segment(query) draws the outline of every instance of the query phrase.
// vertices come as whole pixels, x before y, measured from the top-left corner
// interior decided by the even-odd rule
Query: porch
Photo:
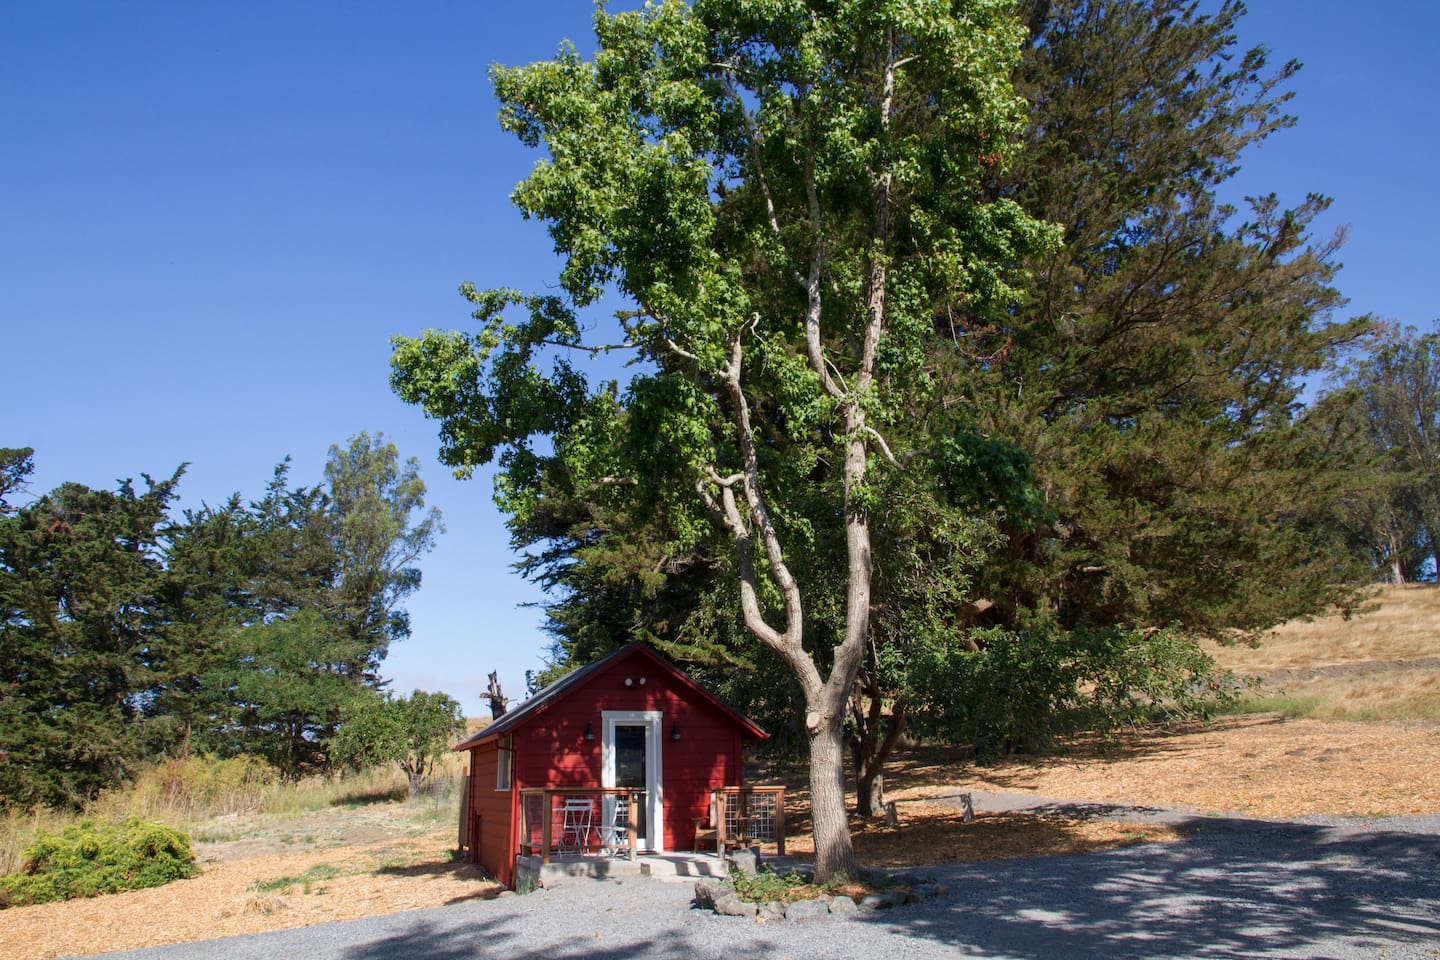
[[[706,876],[701,864],[720,864],[722,874],[726,850],[755,845],[771,845],[776,855],[785,855],[785,791],[783,787],[734,787],[712,788],[705,817],[691,818],[691,828],[674,831],[679,836],[689,835],[691,856],[669,850],[659,853],[640,844],[650,834],[646,824],[646,791],[623,787],[529,788],[520,790],[520,840],[516,863],[532,859],[541,869],[554,863],[566,875],[623,876],[616,868],[621,863],[636,865],[644,853],[645,859],[634,875],[674,869],[680,876]],[[702,860],[699,855],[701,845],[713,846],[713,854]]]

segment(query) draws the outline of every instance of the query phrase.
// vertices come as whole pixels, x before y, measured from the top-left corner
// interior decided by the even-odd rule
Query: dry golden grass
[[[315,776],[292,782],[277,781],[247,785],[243,802],[237,802],[233,792],[198,800],[183,790],[177,792],[169,779],[174,773],[167,764],[155,764],[142,770],[135,781],[101,794],[80,813],[43,809],[0,812],[0,874],[20,870],[24,851],[39,832],[57,833],[79,820],[116,821],[132,816],[155,820],[182,831],[198,841],[242,831],[253,834],[337,807],[404,799],[407,793],[406,778],[395,765],[342,776]],[[431,782],[447,811],[459,809],[455,790],[465,761],[457,754],[447,754]],[[197,756],[190,761],[202,774],[207,762]]]
[[[1143,731],[1112,744],[1077,747],[1068,752],[1037,758],[1012,758],[997,764],[954,771],[953,788],[1028,792],[1065,799],[1185,808],[1208,812],[1237,812],[1258,817],[1288,817],[1318,814],[1361,816],[1440,813],[1440,729],[1430,725],[1245,717],[1179,729]]]
[[[1377,608],[1346,619],[1337,613],[1308,622],[1295,620],[1267,633],[1259,647],[1210,645],[1206,647],[1224,667],[1249,675],[1282,669],[1306,669],[1331,665],[1413,660],[1440,656],[1440,589],[1433,585],[1381,586],[1371,603]]]
[[[1382,720],[1440,724],[1440,590],[1431,584],[1379,588],[1367,612],[1346,619],[1338,613],[1309,622],[1291,622],[1267,634],[1258,647],[1208,645],[1218,662],[1240,674],[1260,677],[1262,684],[1241,704],[1243,712],[1275,712],[1286,716],[1349,721]]]
[[[1347,721],[1415,721],[1440,725],[1440,667],[1416,667],[1339,675],[1317,675],[1269,680],[1242,708],[1249,712],[1276,712],[1288,716]]]

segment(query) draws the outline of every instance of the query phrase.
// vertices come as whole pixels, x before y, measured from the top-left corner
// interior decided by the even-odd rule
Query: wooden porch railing
[[[593,849],[617,851],[621,846],[619,832],[624,831],[623,845],[630,861],[637,858],[637,840],[633,814],[642,802],[644,792],[630,788],[581,787],[577,788],[525,788],[521,790],[521,854],[534,856],[538,851],[543,864],[548,864],[554,850],[569,838],[579,854]],[[567,824],[565,817],[567,805],[575,812],[588,800],[589,815],[583,825]],[[560,844],[556,844],[558,823]]]
[[[744,786],[718,788],[712,791],[713,800],[711,809],[716,812],[716,819],[711,826],[716,832],[715,841],[719,852],[729,846],[742,846],[754,841],[775,842],[778,855],[785,855],[785,787]]]

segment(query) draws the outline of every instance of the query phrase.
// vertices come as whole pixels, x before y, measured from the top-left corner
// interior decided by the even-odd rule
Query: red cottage
[[[471,858],[508,886],[514,887],[517,855],[590,857],[691,850],[701,841],[724,844],[727,834],[745,839],[764,833],[783,835],[783,793],[768,802],[762,831],[750,819],[750,794],[741,800],[743,744],[769,735],[708,692],[649,647],[637,641],[561,679],[453,748],[470,752],[469,787],[461,836]]]

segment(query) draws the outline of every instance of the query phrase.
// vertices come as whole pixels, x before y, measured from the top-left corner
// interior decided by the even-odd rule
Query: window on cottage
[[[496,790],[510,790],[512,783],[512,768],[513,746],[512,737],[502,737],[499,742],[497,756],[497,775]]]

